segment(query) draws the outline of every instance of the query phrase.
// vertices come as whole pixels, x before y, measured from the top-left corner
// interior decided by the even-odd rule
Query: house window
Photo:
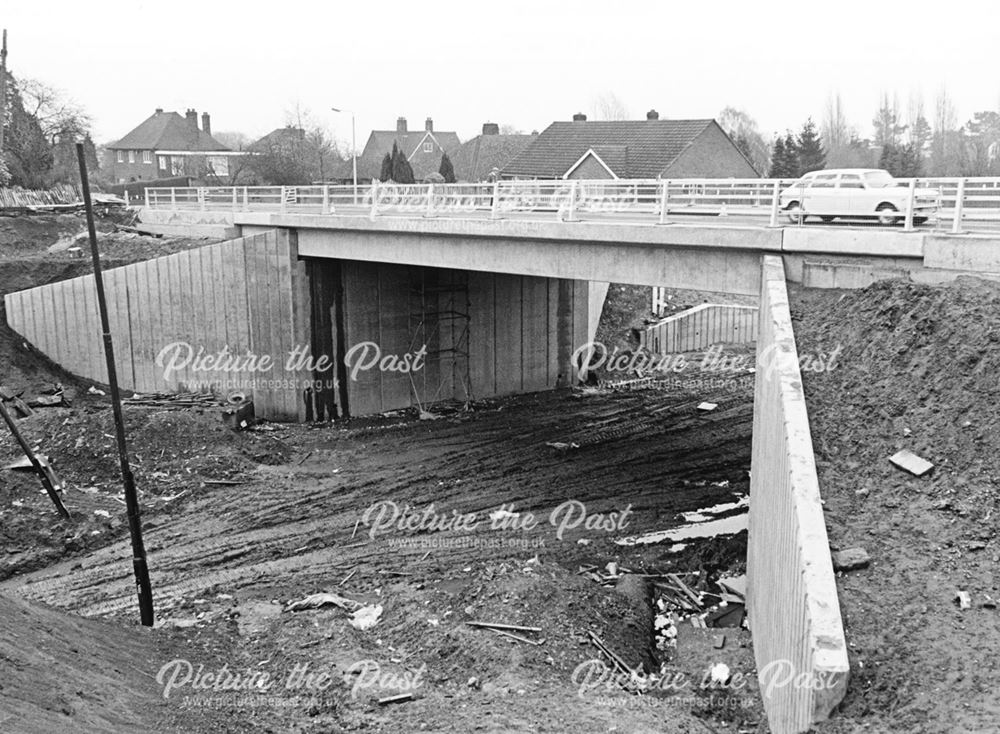
[[[144,150],[142,153],[142,160],[144,164],[152,164],[152,151],[148,150]]]
[[[229,176],[228,159],[226,156],[207,156],[207,165],[210,172],[218,176]]]
[[[184,160],[182,156],[171,156],[171,175],[176,176],[180,176],[184,175]]]
[[[124,163],[125,158],[124,157],[124,151],[118,149],[117,154],[117,162],[120,163]]]
[[[158,164],[158,169],[166,172],[169,168],[169,161],[168,156],[159,155],[161,156],[157,156]]]
[[[128,153],[128,161],[130,164],[134,164],[136,160],[135,151],[133,150],[129,150]]]
[[[423,145],[423,152],[428,153],[433,153],[434,149],[434,143],[431,141],[426,141]]]

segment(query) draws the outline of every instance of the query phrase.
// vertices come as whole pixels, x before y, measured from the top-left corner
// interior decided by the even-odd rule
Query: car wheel
[[[794,224],[798,224],[800,220],[804,222],[805,218],[802,214],[802,209],[798,201],[791,201],[785,209],[786,214],[790,223]]]
[[[893,205],[889,203],[882,203],[877,207],[876,211],[878,215],[879,224],[885,226],[892,226],[898,221],[898,217],[890,212],[895,213],[899,210]]]
[[[822,216],[821,219],[823,222],[828,223],[834,221],[835,217],[833,216]]]

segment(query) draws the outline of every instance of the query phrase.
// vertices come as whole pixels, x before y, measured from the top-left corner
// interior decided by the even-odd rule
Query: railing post
[[[570,185],[569,202],[569,206],[566,219],[565,221],[570,222],[577,221],[576,216],[576,208],[577,188],[578,180],[573,180]]]
[[[914,231],[913,218],[915,201],[916,179],[911,177],[908,188],[908,194],[905,219],[904,222],[904,231]]]
[[[150,196],[149,189],[148,187],[144,189],[145,208],[149,208],[150,206]]]
[[[280,212],[285,213],[287,209],[286,204],[286,187],[281,185],[280,190]]]
[[[433,206],[434,184],[429,182],[428,189],[426,198],[425,217],[433,217]]]
[[[197,196],[199,203],[201,212],[206,210],[206,202],[205,187],[198,187],[197,192]]]
[[[243,207],[244,211],[249,211],[249,202],[248,187],[244,185],[243,190]]]
[[[661,180],[660,205],[659,210],[659,224],[664,225],[669,224],[668,218],[669,202],[669,192],[670,180]]]
[[[324,183],[322,191],[322,213],[324,214],[331,213],[330,208],[329,186]]]
[[[951,232],[953,234],[962,234],[961,221],[963,216],[964,208],[965,187],[966,183],[965,177],[959,180],[956,197],[956,201],[953,218],[953,222]]]
[[[175,188],[171,187],[170,191],[171,209],[176,210],[176,195]]]
[[[376,219],[378,212],[378,193],[379,184],[378,180],[373,180],[371,191],[372,201],[371,200],[370,218],[372,221]]]
[[[775,181],[773,186],[771,208],[769,227],[777,227],[778,223],[780,207],[780,179]]]
[[[500,183],[498,178],[494,183],[491,204],[491,210],[490,219],[495,220],[499,218],[499,203]]]
[[[234,212],[238,209],[237,188],[234,186],[232,189],[232,208]]]

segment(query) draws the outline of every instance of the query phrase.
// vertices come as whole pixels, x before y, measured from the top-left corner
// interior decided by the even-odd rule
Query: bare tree
[[[91,124],[91,119],[84,109],[58,89],[36,79],[26,79],[19,82],[19,88],[26,113],[35,117],[43,133],[51,144],[55,144],[60,137],[80,138],[88,135]]]
[[[851,139],[851,131],[846,116],[840,93],[838,91],[832,93],[828,96],[821,125],[821,134],[828,151],[828,154],[847,146]]]
[[[614,120],[629,120],[631,116],[628,109],[622,101],[612,91],[606,91],[596,96],[592,101],[591,110],[593,119],[609,121]]]
[[[718,123],[726,132],[759,174],[764,174],[770,169],[771,148],[760,132],[756,120],[745,111],[730,106],[723,109],[718,115]]]

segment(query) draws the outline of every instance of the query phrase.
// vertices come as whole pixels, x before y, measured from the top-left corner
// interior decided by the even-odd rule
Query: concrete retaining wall
[[[234,224],[234,212],[217,210],[195,211],[177,211],[154,209],[141,207],[139,211],[140,229],[167,236],[238,238],[242,233]],[[271,231],[275,228],[264,228]]]
[[[272,232],[194,249],[106,271],[104,280],[119,383],[124,390],[142,392],[212,391],[223,394],[236,390],[253,395],[257,416],[278,420],[297,420],[305,413],[296,390],[284,387],[308,378],[308,372],[287,369],[287,355],[299,344],[308,344],[308,311],[304,264],[297,261],[293,234],[285,230]],[[8,324],[48,357],[74,374],[103,383],[108,380],[93,275],[88,275],[5,295]],[[212,356],[224,349],[235,355],[269,355],[275,363],[269,370],[220,370],[191,359],[188,365],[167,373],[156,359],[166,347],[182,343]],[[176,363],[183,362],[185,346],[175,346]]]
[[[752,343],[757,339],[758,317],[758,308],[749,306],[702,304],[674,315],[640,332],[640,345],[652,353],[661,354],[703,350],[714,344]]]
[[[761,690],[771,729],[776,734],[807,732],[815,722],[824,721],[844,696],[850,670],[812,448],[812,442],[788,303],[784,270],[780,257],[764,255],[757,350],[758,360],[754,407],[748,555],[748,609]]]

